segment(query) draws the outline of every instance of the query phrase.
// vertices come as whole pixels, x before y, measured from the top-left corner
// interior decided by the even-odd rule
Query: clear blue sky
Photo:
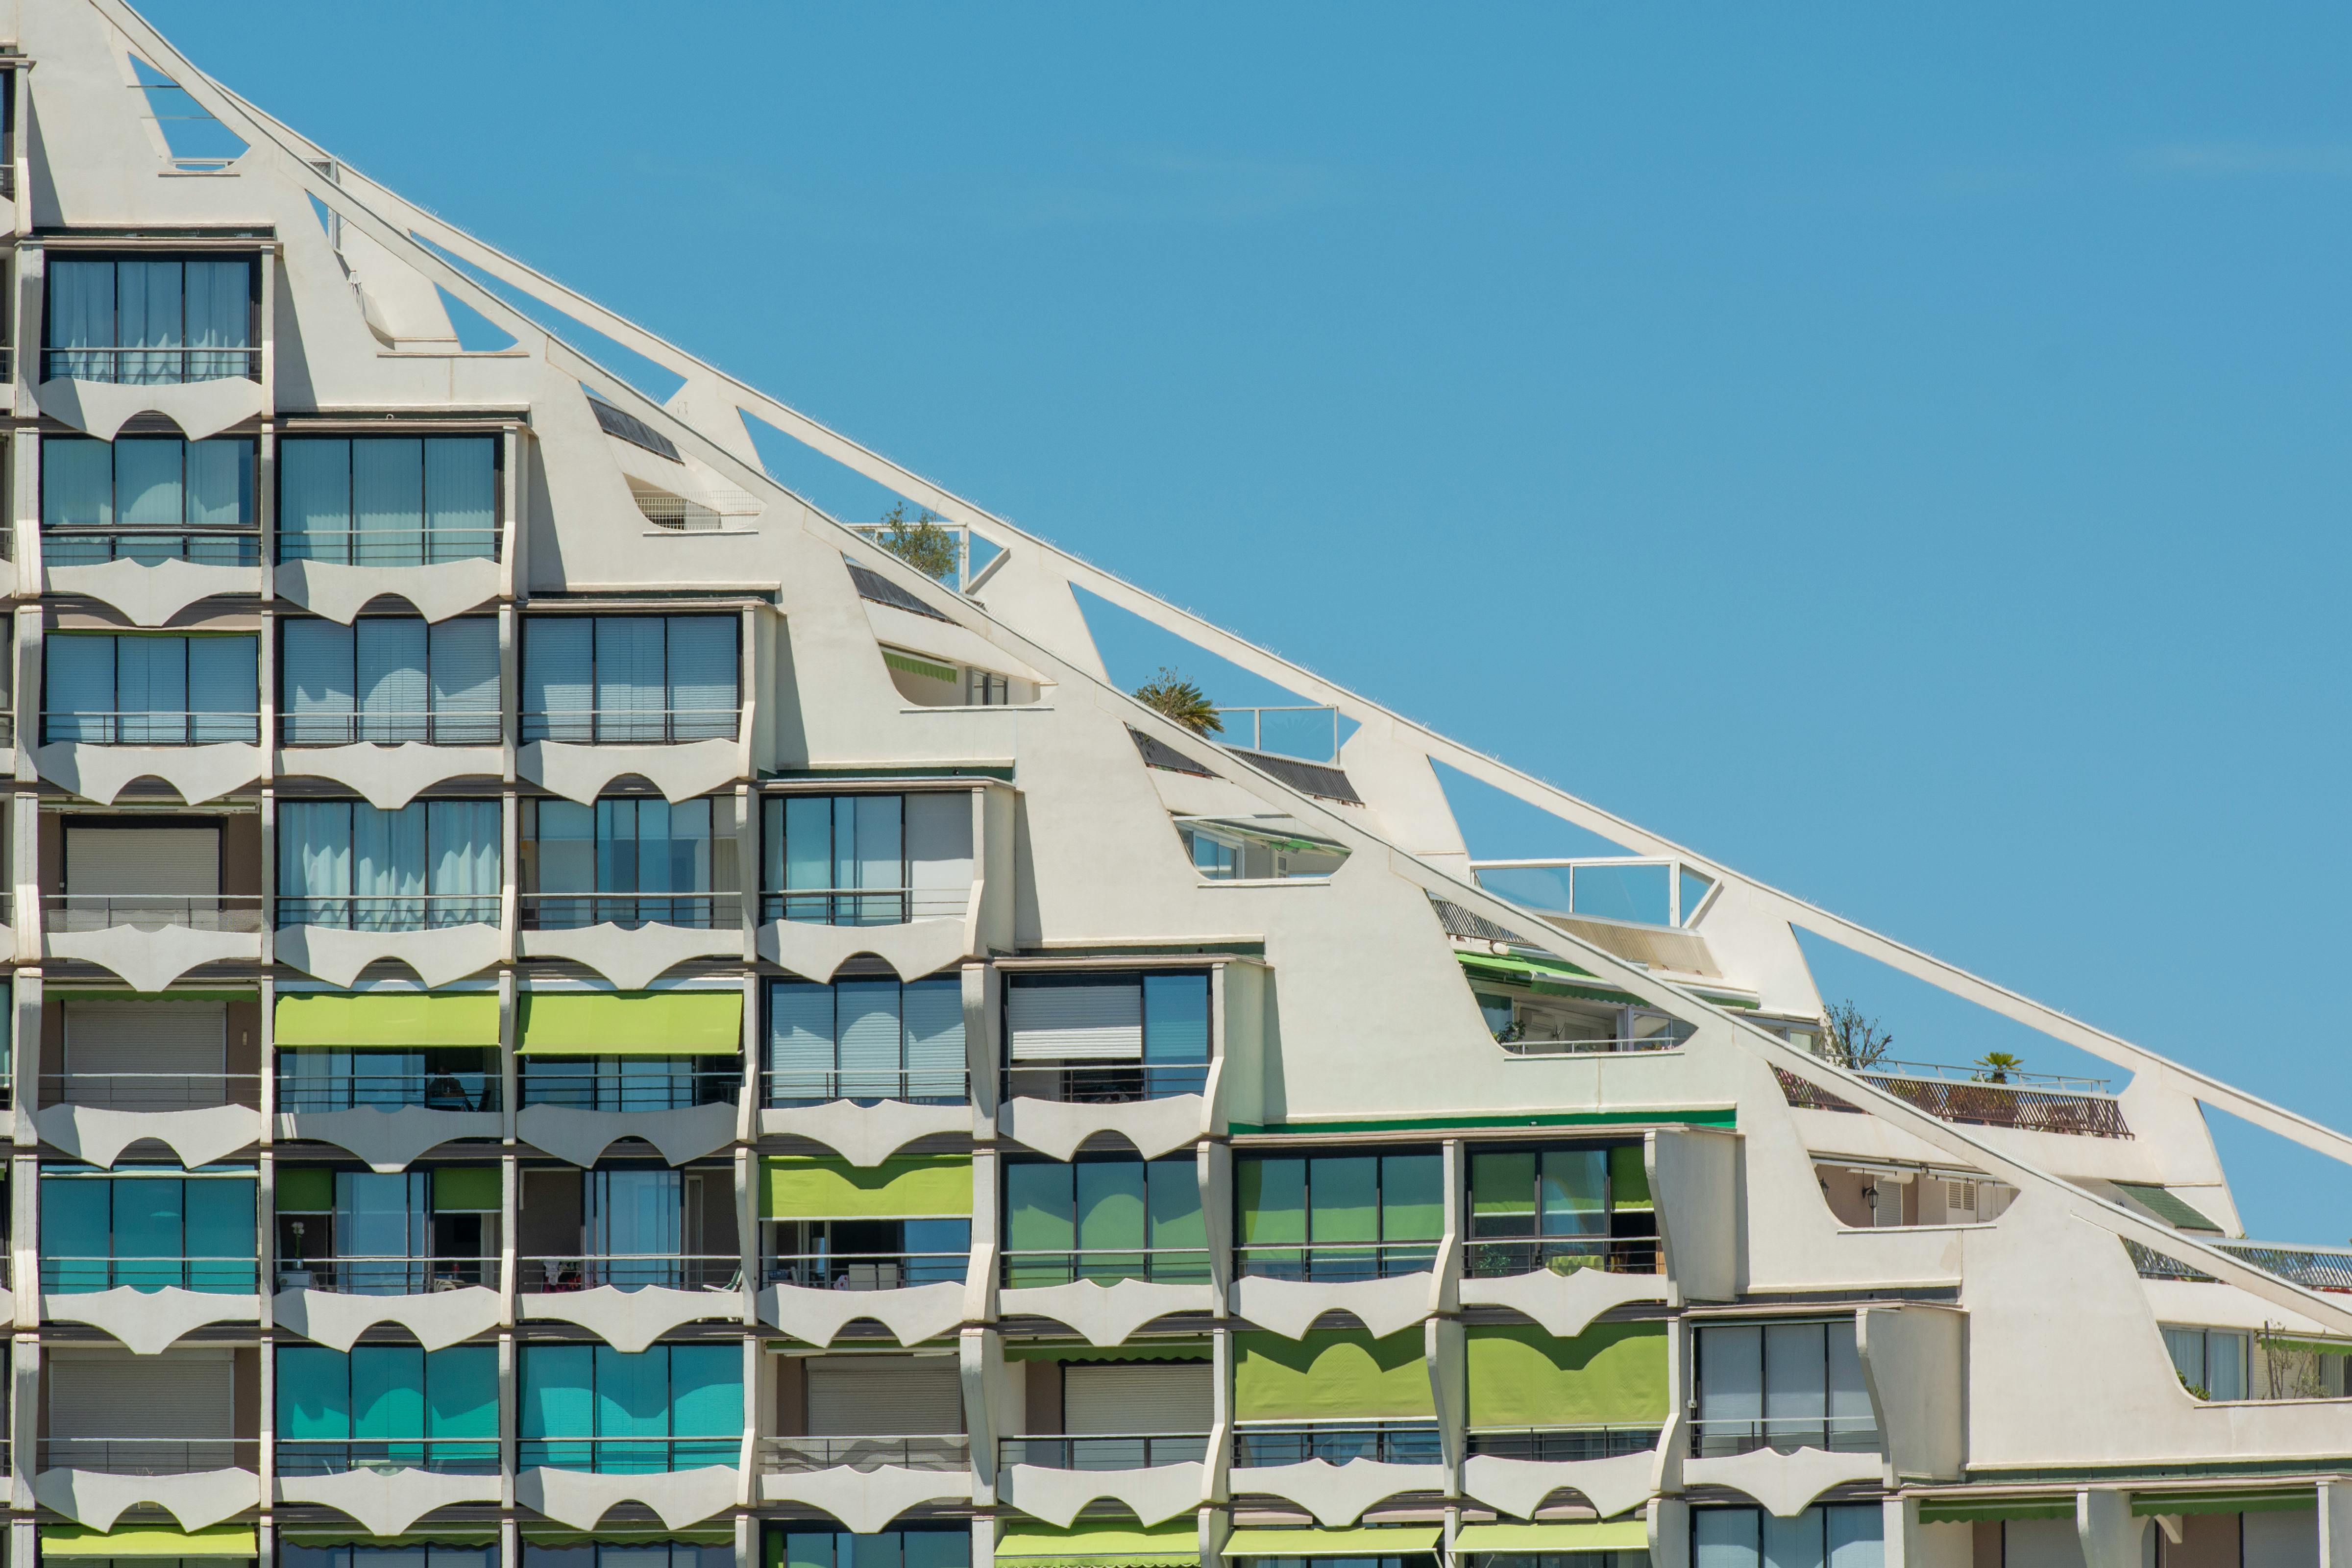
[[[396,188],[730,369],[1054,541],[1398,708],[1745,869],[2325,1120],[2352,1128],[2344,1073],[2346,418],[2352,384],[2352,13],[2319,5],[1913,8],[1203,6],[532,5],[153,0],[147,12],[205,68]],[[2352,1174],[2227,1125],[2220,1131],[2254,1233],[2340,1242],[2352,1231]],[[1901,1054],[1959,1060],[2000,1039],[1887,1004]],[[1481,853],[1554,849],[1482,816]]]

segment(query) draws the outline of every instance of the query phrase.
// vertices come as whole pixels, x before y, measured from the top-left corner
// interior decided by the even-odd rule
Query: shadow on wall
[[[773,620],[772,668],[759,694],[768,745],[765,754],[769,765],[780,769],[805,768],[808,764],[809,751],[792,641],[795,620],[784,616]]]

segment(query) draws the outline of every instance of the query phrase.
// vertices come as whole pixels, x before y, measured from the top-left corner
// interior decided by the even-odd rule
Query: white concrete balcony
[[[930,1502],[967,1503],[972,1498],[969,1439],[958,1436],[771,1437],[759,1444],[759,1500],[765,1502],[802,1504],[824,1510],[855,1532],[876,1532],[908,1509]]]
[[[222,962],[259,962],[262,901],[258,895],[219,894],[66,893],[43,897],[43,950],[46,956],[83,960],[111,971],[140,993],[159,993],[184,973],[205,964]]]

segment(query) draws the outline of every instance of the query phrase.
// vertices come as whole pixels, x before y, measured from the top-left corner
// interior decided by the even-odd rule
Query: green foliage
[[[1134,696],[1141,702],[1199,735],[1223,733],[1223,724],[1213,705],[1197,684],[1185,679],[1170,667],[1162,666],[1155,678],[1135,689]]]
[[[1972,1064],[1979,1069],[1976,1076],[1979,1081],[2000,1084],[2008,1082],[2010,1074],[2022,1070],[2022,1058],[2010,1052],[1995,1050],[1988,1052]]]
[[[920,509],[911,521],[906,515],[904,502],[898,502],[879,520],[881,530],[876,536],[877,544],[933,579],[944,581],[955,576],[961,560],[957,537],[926,509]]]
[[[1856,1004],[1850,999],[1831,1005],[1824,1014],[1826,1056],[1832,1060],[1851,1070],[1866,1069],[1885,1057],[1895,1038],[1874,1017],[1864,1018]]]

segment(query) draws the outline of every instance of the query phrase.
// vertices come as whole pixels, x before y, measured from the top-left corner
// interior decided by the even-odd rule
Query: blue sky
[[[2352,242],[2352,16],[2338,7],[1982,6],[1939,13],[1577,5],[1101,7],[504,6],[409,0],[395,27],[375,8],[154,0],[146,11],[204,67],[409,196],[1024,526],[1342,681],[1739,868],[2340,1127],[2352,1127],[2343,1055],[2346,476]],[[2226,1123],[2217,1129],[2254,1234],[2341,1242],[2352,1228],[2352,1173]],[[1888,1000],[1902,1054],[1961,1060],[1991,1044],[1959,1016]],[[1537,826],[1481,811],[1474,850],[1552,852]]]

